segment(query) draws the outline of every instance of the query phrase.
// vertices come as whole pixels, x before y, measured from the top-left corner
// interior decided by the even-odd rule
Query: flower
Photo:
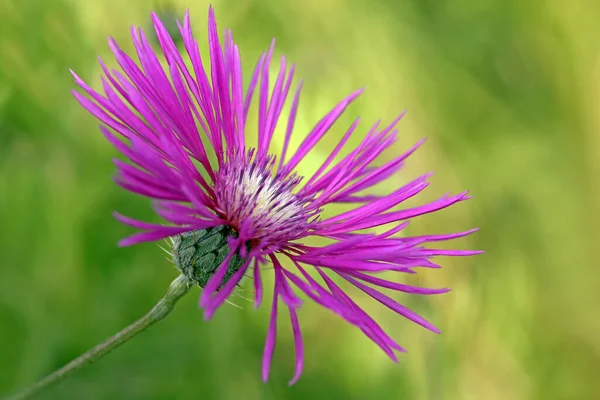
[[[409,286],[376,276],[383,272],[414,273],[417,267],[439,268],[432,260],[433,255],[464,256],[479,253],[475,251],[430,249],[423,244],[463,237],[475,230],[451,234],[408,237],[396,235],[405,229],[410,219],[442,209],[469,198],[465,192],[416,207],[401,209],[396,207],[428,187],[428,173],[383,196],[363,194],[365,190],[393,175],[422,142],[380,167],[372,162],[397,140],[396,126],[402,114],[386,126],[373,125],[356,148],[336,162],[339,152],[358,128],[358,118],[314,175],[306,180],[293,171],[362,91],[356,91],[345,98],[317,123],[292,154],[289,146],[300,98],[301,83],[296,89],[287,119],[280,114],[289,96],[295,65],[288,67],[284,56],[271,91],[269,79],[274,44],[259,59],[247,89],[243,90],[240,54],[230,31],[225,32],[223,46],[219,40],[214,13],[210,7],[208,23],[210,70],[206,67],[191,29],[189,11],[179,27],[190,67],[179,52],[162,22],[155,14],[151,15],[166,65],[162,64],[141,29],[131,28],[140,67],[111,38],[108,43],[123,72],[108,69],[101,58],[103,94],[95,91],[74,73],[75,80],[88,96],[73,92],[78,101],[100,121],[103,134],[129,162],[115,161],[118,171],[116,182],[127,190],[154,199],[157,214],[168,222],[168,226],[139,221],[117,214],[116,219],[140,231],[119,242],[125,246],[172,237],[177,266],[204,288],[199,302],[208,319],[227,298],[246,274],[253,275],[256,308],[262,303],[264,265],[271,264],[274,271],[274,293],[261,374],[267,380],[275,344],[279,299],[287,307],[295,341],[296,367],[291,385],[301,376],[304,349],[297,311],[302,302],[299,292],[353,324],[396,362],[395,351],[405,351],[344,290],[339,282],[344,280],[399,314],[432,331],[439,332],[431,323],[383,293],[382,289],[425,295],[444,293],[449,289],[431,289]],[[286,124],[283,149],[277,157],[269,152],[275,128],[282,118]],[[354,208],[329,218],[321,217],[323,208],[335,203],[348,203]],[[248,111],[254,97],[258,97],[258,127],[248,126]],[[247,147],[245,137],[247,129],[258,129],[258,145],[254,148]],[[319,247],[306,244],[302,240],[310,236],[325,239],[328,243]],[[389,228],[377,234],[367,230],[383,225]]]

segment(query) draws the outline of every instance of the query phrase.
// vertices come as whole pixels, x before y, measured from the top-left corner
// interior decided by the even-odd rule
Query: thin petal
[[[304,348],[301,330],[300,327],[296,311],[293,307],[288,307],[289,310],[294,339],[296,360],[295,365],[295,373],[292,379],[289,383],[290,386],[296,383],[300,377],[302,373],[303,366],[304,360]]]
[[[276,342],[277,324],[278,302],[278,292],[275,290],[273,298],[272,308],[271,313],[269,326],[263,354],[262,367],[262,377],[263,381],[267,381],[269,376],[272,359]]]

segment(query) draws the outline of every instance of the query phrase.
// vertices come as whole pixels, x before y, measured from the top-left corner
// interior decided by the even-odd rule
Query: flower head
[[[427,174],[395,189],[386,196],[366,195],[362,192],[392,176],[421,143],[379,167],[373,161],[397,140],[396,126],[402,114],[385,127],[377,123],[368,130],[359,145],[344,157],[337,157],[351,135],[357,135],[358,118],[314,175],[306,178],[295,174],[295,169],[328,131],[348,106],[361,94],[360,89],[345,98],[317,123],[292,154],[289,145],[299,104],[301,84],[290,97],[294,67],[281,58],[279,72],[270,86],[273,46],[259,58],[247,88],[243,88],[241,59],[230,30],[225,33],[222,45],[219,39],[214,14],[210,8],[208,28],[209,59],[202,58],[191,28],[189,12],[179,26],[186,58],[179,52],[160,19],[153,14],[153,22],[165,63],[161,61],[141,29],[131,28],[139,65],[110,38],[109,45],[122,71],[110,70],[99,60],[106,75],[102,78],[103,94],[92,89],[74,73],[76,82],[88,96],[73,92],[83,106],[102,122],[101,131],[129,162],[115,160],[118,170],[117,183],[129,191],[154,199],[156,211],[169,225],[142,222],[117,214],[118,220],[140,231],[119,242],[124,246],[171,237],[176,265],[190,278],[203,287],[200,303],[208,319],[247,274],[253,276],[256,307],[262,303],[265,265],[274,271],[274,296],[263,360],[263,379],[267,379],[274,347],[280,299],[287,309],[293,329],[296,352],[296,371],[292,383],[299,378],[303,364],[303,345],[297,311],[302,302],[299,292],[358,327],[394,361],[396,351],[404,351],[338,284],[344,280],[401,315],[437,333],[432,324],[383,293],[382,289],[425,295],[443,293],[448,289],[427,289],[405,285],[376,276],[382,272],[414,273],[417,267],[438,268],[431,258],[438,255],[467,256],[478,252],[427,248],[424,244],[461,237],[473,232],[411,237],[398,235],[412,218],[444,208],[469,198],[465,192],[413,208],[398,209],[399,205],[428,187]],[[285,123],[284,146],[279,154],[273,154],[271,143],[277,123]],[[353,209],[325,219],[321,210],[334,203],[350,203]],[[258,96],[258,126],[250,126],[248,116],[252,101]],[[246,131],[258,131],[257,147],[246,146]],[[327,239],[327,245],[311,246],[302,240],[311,236]],[[289,116],[282,116],[283,106],[292,97]],[[369,228],[388,227],[379,233],[368,233]]]

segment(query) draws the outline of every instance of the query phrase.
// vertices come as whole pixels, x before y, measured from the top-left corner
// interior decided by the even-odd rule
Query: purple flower
[[[439,210],[469,198],[465,192],[416,207],[399,209],[402,202],[417,195],[428,186],[428,173],[383,196],[363,194],[365,190],[393,175],[422,142],[418,143],[407,152],[380,166],[374,165],[374,160],[397,140],[396,126],[402,114],[386,126],[373,125],[356,148],[341,159],[337,155],[359,125],[357,119],[315,174],[306,180],[293,171],[362,91],[358,90],[345,98],[317,123],[293,153],[289,147],[300,97],[300,86],[289,96],[295,65],[288,66],[283,56],[274,85],[270,74],[273,46],[259,58],[247,89],[243,88],[240,54],[230,31],[225,32],[223,45],[219,40],[214,14],[211,7],[208,20],[209,60],[202,59],[191,29],[189,12],[179,27],[185,49],[186,59],[182,57],[160,19],[153,13],[153,22],[166,63],[165,68],[140,28],[131,30],[140,66],[110,38],[109,45],[123,72],[111,70],[100,60],[105,76],[102,80],[104,94],[98,93],[74,74],[77,83],[88,96],[73,92],[84,108],[100,120],[102,133],[130,162],[115,160],[118,170],[117,183],[129,191],[155,199],[156,213],[168,222],[168,226],[139,221],[116,214],[118,220],[140,231],[120,242],[123,246],[173,237],[181,269],[203,268],[205,280],[200,301],[207,319],[226,300],[244,276],[251,275],[254,281],[255,305],[260,306],[263,295],[262,276],[267,263],[274,272],[274,297],[263,359],[262,376],[267,380],[275,344],[279,299],[287,309],[293,330],[296,354],[296,372],[290,384],[299,378],[303,365],[303,344],[297,312],[302,302],[299,292],[353,324],[396,362],[395,351],[404,351],[339,285],[344,280],[399,314],[434,332],[439,332],[431,323],[383,293],[381,289],[426,295],[444,293],[449,289],[429,289],[405,285],[377,277],[386,270],[414,274],[417,267],[440,268],[432,260],[433,255],[468,256],[479,252],[428,248],[424,244],[466,236],[474,230],[452,234],[408,237],[398,235],[412,218]],[[226,237],[220,246],[221,258],[208,251],[201,267],[197,257],[197,240],[212,229],[225,229]],[[283,150],[276,156],[270,153],[270,145],[277,122],[286,126]],[[353,209],[329,218],[321,217],[322,209],[333,203],[351,203]],[[258,97],[258,126],[247,125],[249,109],[254,97]],[[245,137],[247,130],[258,130],[258,143],[255,148],[247,147]],[[318,247],[304,244],[303,239],[312,236],[322,238],[329,244]],[[291,97],[291,107],[288,117],[282,116],[283,105]],[[386,229],[373,234],[364,232],[385,225]],[[188,248],[192,254],[182,262]]]

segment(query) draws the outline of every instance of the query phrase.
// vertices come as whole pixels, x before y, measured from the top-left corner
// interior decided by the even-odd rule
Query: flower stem
[[[90,364],[106,355],[119,346],[162,319],[168,315],[172,310],[177,301],[189,291],[191,284],[189,280],[182,274],[175,279],[170,285],[166,294],[147,314],[124,329],[67,364],[50,375],[44,378],[28,388],[7,399],[8,400],[24,400],[29,399],[50,386],[68,377],[85,366]]]

